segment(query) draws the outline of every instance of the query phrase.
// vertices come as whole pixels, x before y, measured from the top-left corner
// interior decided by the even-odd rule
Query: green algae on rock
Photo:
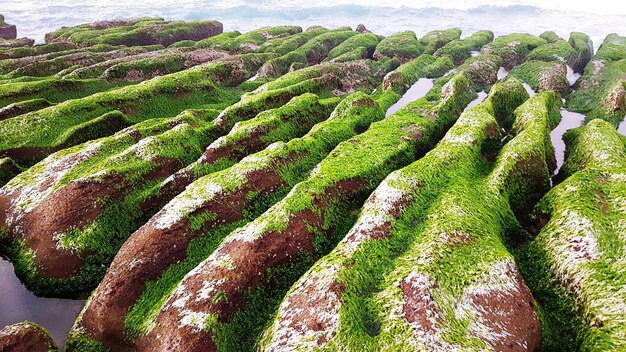
[[[140,336],[135,345],[137,349],[168,348],[186,350],[213,344],[221,349],[231,349],[240,345],[243,330],[249,338],[247,344],[252,345],[258,335],[249,333],[251,328],[259,332],[265,318],[280,295],[263,289],[269,285],[280,284],[272,279],[275,273],[280,273],[282,290],[286,289],[284,279],[295,280],[313,260],[326,252],[350,227],[354,218],[353,213],[378,182],[391,170],[416,158],[432,147],[472,98],[472,93],[464,76],[453,79],[438,105],[420,99],[383,120],[374,124],[365,132],[340,144],[317,166],[308,179],[295,186],[289,194],[253,221],[231,232],[203,262],[185,276],[163,303],[145,335]],[[191,297],[196,290],[210,293],[191,300],[180,297]],[[257,245],[267,249],[262,251],[253,250]],[[203,288],[203,282],[211,283],[211,287]],[[276,242],[279,237],[293,239]],[[215,281],[207,276],[221,276]],[[178,339],[181,333],[190,338]],[[225,264],[218,258],[229,258]],[[186,323],[179,325],[180,319]]]
[[[424,53],[429,54],[434,54],[437,50],[450,42],[455,40],[459,40],[461,33],[461,29],[457,28],[450,28],[452,29],[440,30],[436,30],[430,31],[423,36],[419,41],[424,47]]]
[[[150,120],[108,137],[64,150],[52,155],[12,180],[0,190],[3,218],[2,227],[10,244],[4,249],[13,261],[17,274],[31,290],[40,294],[66,295],[84,291],[96,285],[110,261],[129,232],[141,224],[141,200],[150,194],[150,190],[163,179],[196,159],[210,142],[211,125],[201,113],[188,112],[174,119]]]
[[[95,339],[106,346],[113,347],[124,344],[124,336],[136,337],[147,332],[164,301],[184,275],[210,254],[226,235],[235,228],[251,221],[286,194],[297,183],[304,180],[317,163],[324,159],[337,144],[352,137],[368,127],[370,123],[382,119],[385,113],[373,100],[363,93],[353,93],[340,103],[328,120],[319,123],[305,136],[285,142],[274,143],[261,152],[251,155],[229,168],[203,177],[194,182],[182,193],[176,197],[130,238],[122,248],[112,264],[112,268],[88,303],[78,323],[78,327],[70,336],[69,346],[74,350],[80,350],[86,340]],[[142,286],[125,280],[130,277],[147,282],[144,294]],[[135,253],[145,245],[155,249]],[[158,255],[158,260],[148,259]],[[128,266],[129,261],[136,264]],[[109,314],[115,310],[118,314]]]
[[[374,59],[380,60],[385,57],[390,58],[397,58],[403,63],[415,58],[424,53],[424,47],[417,38],[414,32],[410,31],[406,31],[393,34],[381,40],[377,46],[373,55]]]
[[[521,64],[529,53],[534,49],[546,43],[546,41],[542,38],[523,33],[513,33],[496,38],[492,43],[486,45],[480,52],[484,54],[490,54],[499,56],[502,60],[502,65],[506,70],[510,70],[515,66]]]
[[[471,56],[472,51],[479,51],[482,47],[495,39],[492,31],[485,30],[483,31],[479,31],[474,33],[468,37],[463,39],[456,39],[451,41],[434,52],[434,57],[439,57],[445,55],[450,55],[456,65],[460,65]]]
[[[538,236],[526,247],[521,249],[520,261],[523,273],[540,305],[545,350],[558,351],[616,351],[626,348],[626,308],[626,278],[623,273],[624,267],[624,225],[626,221],[626,146],[623,139],[608,122],[595,118],[585,126],[568,131],[565,136],[567,147],[566,162],[562,172],[568,177],[548,193],[539,203],[533,212]]]
[[[508,231],[519,226],[507,202],[506,188],[511,181],[533,187],[535,178],[523,176],[540,175],[547,183],[550,175],[546,163],[527,167],[514,153],[524,148],[523,141],[504,148],[494,164],[485,160],[485,155],[497,152],[501,137],[494,110],[510,111],[518,105],[502,105],[489,96],[483,103],[466,111],[438,145],[421,159],[387,177],[368,199],[355,225],[331,253],[316,263],[291,289],[283,300],[272,325],[266,331],[259,349],[269,351],[278,349],[301,350],[426,350],[433,351],[468,350],[523,351],[536,349],[540,342],[540,330],[531,297],[502,241]],[[554,123],[550,116],[557,98],[546,95],[532,99],[543,108],[525,104],[516,111],[516,116],[526,121],[519,123],[517,134],[509,143],[527,133],[541,133],[547,138]],[[540,140],[535,157],[546,158],[545,146]],[[505,91],[509,88],[497,83],[491,92]],[[523,89],[518,81],[514,89]]]
[[[103,21],[63,28],[53,32],[47,33],[45,37],[46,43],[67,42],[82,46],[90,46],[98,44],[125,45],[129,46],[158,44],[166,46],[181,40],[199,40],[222,33],[223,25],[216,21],[165,21],[159,18],[140,18],[133,20],[117,20]]]
[[[615,34],[609,34],[587,66],[577,85],[578,89],[569,96],[567,103],[568,108],[587,115],[587,121],[597,118],[606,120],[617,126],[626,113],[626,37]]]
[[[582,73],[590,58],[589,54],[593,49],[590,39],[585,34],[573,32],[569,42],[559,38],[552,38],[552,42],[538,47],[531,51],[526,57],[525,62],[516,67],[511,71],[511,75],[515,76],[527,83],[536,91],[552,90],[557,92],[564,96],[570,91],[570,87],[573,83],[568,80],[569,70]],[[570,43],[574,43],[578,48],[574,48]]]
[[[57,348],[48,332],[40,326],[32,322],[24,321],[24,322],[13,324],[5,327],[0,330],[0,351],[13,352],[56,352]]]

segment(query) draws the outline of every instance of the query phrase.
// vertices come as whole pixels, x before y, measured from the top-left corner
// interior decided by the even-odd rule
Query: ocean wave
[[[41,42],[45,33],[63,26],[73,25],[103,19],[148,16],[157,16],[172,19],[194,20],[199,19],[216,19],[223,22],[226,30],[247,30],[266,25],[297,24],[303,26],[318,25],[333,27],[363,23],[374,32],[385,35],[402,30],[413,30],[419,35],[436,28],[459,27],[467,34],[482,29],[491,29],[497,34],[523,32],[538,34],[546,30],[553,30],[566,38],[570,31],[580,31],[588,33],[597,44],[610,32],[626,33],[626,15],[598,15],[574,11],[570,8],[559,10],[519,4],[509,1],[508,5],[501,6],[485,5],[482,0],[471,2],[463,8],[444,8],[458,5],[453,0],[450,4],[439,1],[426,1],[416,5],[401,1],[368,2],[363,0],[358,4],[340,0],[331,4],[327,1],[264,1],[254,2],[235,0],[225,0],[208,3],[195,0],[152,0],[145,2],[120,4],[111,0],[100,1],[88,0],[78,3],[67,0],[60,1],[44,0],[36,3],[10,0],[3,11],[8,22],[16,24],[20,35],[32,37]],[[544,0],[548,5],[551,0]],[[425,6],[435,4],[442,6]],[[311,6],[314,2],[319,6]]]

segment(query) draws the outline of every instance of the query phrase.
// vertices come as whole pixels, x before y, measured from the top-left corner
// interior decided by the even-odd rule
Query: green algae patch
[[[545,31],[538,36],[543,39],[548,43],[555,43],[564,39],[557,35],[555,32],[551,31]]]
[[[497,73],[499,68],[502,63],[502,59],[498,56],[494,55],[477,55],[479,56],[470,57],[460,66],[454,69],[454,71],[442,77],[436,79],[432,88],[427,93],[425,97],[430,100],[434,100],[441,94],[443,86],[453,77],[456,75],[463,75],[470,81],[474,90],[479,91],[485,89],[490,85],[497,81]]]
[[[452,29],[440,30],[435,30],[427,32],[419,41],[424,47],[424,54],[434,54],[437,50],[450,42],[454,40],[459,40],[461,33],[461,29],[457,28],[450,28]]]
[[[222,23],[215,21],[165,21],[159,18],[142,18],[134,20],[119,20],[103,21],[63,28],[45,35],[46,43],[67,42],[82,46],[90,46],[99,44],[122,45],[126,46],[159,44],[166,46],[181,40],[199,40],[222,33]]]
[[[23,152],[26,148],[43,150],[43,154],[50,149],[68,146],[67,137],[71,130],[108,112],[118,110],[122,112],[127,123],[132,124],[149,118],[174,116],[188,107],[222,107],[238,98],[237,90],[225,88],[219,85],[234,85],[239,83],[246,77],[234,63],[215,62],[203,65],[184,71],[160,77],[135,85],[98,93],[79,99],[66,101],[55,106],[19,116],[8,120],[0,121],[0,155],[7,155],[17,159],[30,159],[31,154]]]
[[[141,225],[141,201],[158,182],[181,167],[197,159],[210,141],[209,135],[210,124],[199,114],[188,113],[183,116],[158,122],[152,121],[129,128],[113,136],[87,143],[55,154],[29,169],[18,178],[11,180],[0,192],[6,199],[15,199],[14,205],[4,210],[8,213],[3,227],[9,228],[22,227],[20,235],[11,230],[6,233],[14,239],[8,249],[8,254],[14,261],[16,273],[29,288],[41,294],[71,294],[85,291],[96,284],[102,276],[106,267],[127,235],[128,231]],[[58,221],[45,221],[45,213]],[[43,240],[47,245],[45,249],[37,246]],[[17,225],[25,221],[36,226]],[[142,131],[151,135],[142,139]],[[151,134],[161,129],[161,133]]]
[[[4,120],[10,118],[26,113],[42,109],[54,105],[44,98],[37,98],[35,99],[26,100],[11,104],[10,104],[0,109],[0,120]]]
[[[591,121],[585,126],[568,131],[565,136],[567,148],[565,173],[566,179],[554,188],[538,203],[533,212],[535,226],[533,230],[539,233],[531,243],[520,250],[519,261],[522,265],[523,273],[540,305],[545,350],[556,351],[616,351],[624,348],[624,303],[626,299],[626,282],[623,274],[624,246],[623,227],[626,222],[626,214],[624,210],[626,151],[622,138],[608,122],[597,119]]]
[[[607,36],[598,50],[594,58],[603,60],[612,61],[617,61],[621,60],[625,58],[626,44],[626,37],[613,33]]]
[[[567,103],[568,108],[587,115],[587,121],[598,118],[606,120],[617,126],[626,114],[626,66],[626,38],[612,34],[607,36],[605,40],[584,70],[584,74],[577,83],[578,89],[569,96]]]
[[[204,273],[215,272],[211,270],[197,269],[218,264],[212,258],[222,257],[232,241],[243,241],[241,235],[253,242],[271,240],[274,232],[283,233],[287,236],[297,235],[289,230],[294,220],[306,217],[304,230],[310,242],[305,251],[287,248],[288,259],[286,263],[263,269],[246,267],[239,268],[241,257],[237,254],[231,255],[233,268],[237,267],[243,273],[253,270],[266,272],[265,279],[271,279],[275,271],[294,279],[311,263],[311,259],[322,254],[348,230],[353,220],[353,216],[345,217],[359,205],[385,174],[428,150],[453,122],[473,96],[466,80],[461,77],[450,83],[450,94],[443,97],[439,104],[432,104],[422,100],[413,103],[382,121],[375,123],[365,132],[341,144],[312,171],[310,178],[296,185],[287,196],[253,221],[234,231],[217,247],[213,253],[184,279],[173,292],[159,311],[168,310],[181,294],[186,294],[184,287],[194,287],[195,276]],[[242,297],[234,291],[221,293],[225,301],[242,300],[238,305],[249,302],[230,321],[213,323],[208,318],[206,329],[213,332],[212,340],[222,349],[234,348],[234,343],[241,343],[240,339],[234,340],[232,336],[242,336],[239,332],[254,328],[258,333],[268,312],[268,304],[280,297],[259,286]],[[159,344],[170,339],[172,332],[163,328],[171,325],[166,315],[159,314],[147,335],[139,339],[139,345],[153,341]],[[255,260],[264,253],[249,253],[245,260]],[[156,334],[165,337],[159,342],[150,337]],[[251,339],[248,343],[254,343],[255,335],[248,333]],[[193,341],[189,340],[188,348],[193,348]],[[252,323],[247,317],[255,317]],[[276,258],[284,258],[284,253]],[[221,270],[230,268],[221,266]],[[213,315],[220,314],[217,310]]]
[[[503,61],[502,65],[505,69],[510,70],[515,66],[521,64],[529,53],[534,49],[546,43],[544,39],[529,34],[521,33],[513,33],[496,38],[492,43],[487,44],[481,51],[482,54],[490,54],[499,56]]]
[[[381,40],[377,46],[373,55],[374,59],[379,60],[383,58],[397,58],[403,63],[415,58],[422,54],[425,50],[424,46],[417,38],[414,32],[410,31],[406,31],[393,34]]]
[[[307,43],[296,49],[278,58],[268,60],[259,71],[260,77],[274,77],[283,75],[291,70],[289,69],[297,64],[310,65],[319,63],[328,56],[330,50],[350,38],[359,34],[351,30],[335,30],[326,32],[312,38]]]
[[[326,60],[332,60],[338,58],[338,57],[347,53],[352,52],[357,49],[364,48],[367,54],[366,57],[372,57],[375,49],[381,39],[379,36],[371,33],[365,33],[361,34],[358,34],[354,36],[347,39],[329,51]]]
[[[356,224],[330,254],[318,261],[288,292],[260,344],[260,350],[269,351],[279,348],[298,350],[414,350],[447,351],[459,349],[471,351],[488,350],[506,350],[507,346],[515,345],[533,350],[540,344],[539,326],[529,291],[521,280],[512,257],[507,251],[503,241],[509,231],[519,226],[507,201],[510,195],[501,193],[512,181],[532,186],[535,178],[509,177],[514,174],[540,175],[549,183],[549,172],[539,164],[537,168],[515,163],[517,153],[524,149],[523,141],[513,142],[527,134],[542,133],[549,141],[549,128],[552,124],[546,111],[553,102],[547,95],[532,100],[517,108],[516,114],[520,120],[518,133],[505,147],[494,163],[485,157],[500,145],[501,134],[494,113],[494,104],[501,110],[506,108],[492,100],[492,94],[510,88],[498,83],[484,102],[464,112],[435,148],[416,162],[389,175],[372,194],[362,209]],[[546,157],[545,150],[536,150],[537,157]],[[498,322],[491,325],[492,314],[498,316]],[[499,301],[497,310],[489,307]],[[518,81],[514,90],[523,89]],[[506,106],[510,110],[518,106]]]
[[[19,103],[40,99],[44,99],[52,103],[61,103],[67,100],[82,98],[96,93],[121,87],[126,84],[112,83],[99,80],[62,80],[51,78],[45,78],[47,79],[25,82],[15,82],[3,84],[3,88],[0,92],[0,106],[5,107],[10,104]]]
[[[208,47],[225,51],[232,53],[246,53],[259,50],[258,49],[263,45],[273,39],[278,39],[288,37],[302,32],[302,28],[298,26],[277,26],[273,27],[264,27],[247,32],[243,34],[236,32],[228,32],[218,36],[200,41],[194,46],[203,48]]]
[[[78,48],[74,44],[68,43],[53,43],[49,44],[43,44],[39,45],[16,48],[4,49],[0,49],[0,60],[14,59],[31,56],[49,54],[49,53],[65,51],[74,49]]]
[[[528,84],[535,91],[554,91],[564,96],[568,93],[570,89],[568,80],[567,79],[567,70],[565,64],[559,61],[552,62],[538,61],[527,61],[513,69],[509,74],[518,78]]]
[[[435,51],[433,56],[438,57],[448,55],[451,57],[456,65],[460,65],[471,56],[471,51],[478,51],[485,45],[493,41],[494,35],[492,31],[486,30],[482,30],[474,33],[468,37],[463,39],[456,39],[451,41]]]
[[[165,231],[172,226],[180,228],[178,224],[186,224],[188,218],[193,227],[183,231],[189,232],[189,237],[181,236],[176,243],[164,243],[167,249],[173,246],[186,247],[182,240],[196,238],[189,243],[185,260],[179,263],[174,257],[160,277],[150,278],[140,272],[131,275],[142,280],[155,280],[146,284],[146,291],[129,313],[125,323],[127,336],[134,338],[145,332],[172,290],[185,274],[210,254],[230,231],[254,219],[286,194],[295,184],[305,179],[313,167],[326,156],[340,142],[348,139],[366,128],[370,123],[384,118],[384,111],[364,93],[355,93],[341,101],[328,120],[319,123],[305,136],[285,142],[274,143],[264,150],[248,157],[229,168],[206,176],[196,181],[177,197],[138,232],[152,231],[150,238],[158,238],[154,231]],[[108,309],[116,309],[119,301],[105,296],[99,298],[98,291],[107,292],[106,285],[111,280],[126,280],[126,276],[115,278],[113,271],[104,280],[92,300],[99,301],[112,299]],[[213,213],[210,205],[215,202],[231,210],[220,215]],[[245,193],[243,205],[237,202],[231,203],[231,196]],[[89,316],[92,309],[101,305],[87,303],[85,316]],[[141,255],[127,258],[140,260],[136,268],[144,266]],[[233,219],[231,214],[241,213],[241,218]],[[119,307],[124,314],[131,307]],[[90,323],[83,318],[78,325]],[[75,336],[84,336],[79,328]],[[159,255],[164,260],[165,248]],[[259,175],[259,177],[249,177],[245,175]]]

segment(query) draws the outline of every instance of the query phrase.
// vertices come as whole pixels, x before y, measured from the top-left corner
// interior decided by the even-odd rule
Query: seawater
[[[546,30],[552,30],[566,39],[571,31],[581,31],[589,34],[597,48],[607,34],[615,32],[626,35],[626,2],[599,0],[593,2],[576,0],[565,1],[559,0],[527,1],[503,0],[496,3],[500,6],[489,6],[493,1],[482,0],[460,1],[427,0],[423,1],[395,0],[374,1],[370,0],[301,0],[268,0],[252,1],[230,0],[151,0],[131,2],[112,0],[85,0],[81,1],[59,0],[3,0],[0,9],[7,22],[18,25],[18,35],[35,38],[39,42],[43,42],[44,34],[63,26],[69,26],[104,19],[154,16],[172,20],[216,19],[222,22],[227,30],[247,31],[262,26],[293,24],[302,26],[321,25],[331,28],[348,25],[354,27],[361,22],[377,34],[386,35],[403,30],[412,30],[419,36],[432,29],[458,27],[463,30],[465,36],[482,29],[491,29],[497,35],[515,32],[525,32],[537,35]]]

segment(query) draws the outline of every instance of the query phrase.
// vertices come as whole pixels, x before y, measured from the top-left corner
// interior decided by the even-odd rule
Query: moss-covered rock
[[[0,109],[0,120],[4,120],[10,118],[26,113],[46,108],[52,105],[54,105],[47,100],[42,98],[27,100],[16,103],[11,104]]]
[[[485,45],[493,41],[494,35],[492,31],[486,30],[482,30],[474,33],[468,37],[463,39],[456,39],[451,41],[435,51],[434,56],[439,57],[446,55],[449,55],[453,60],[456,65],[460,65],[471,56],[472,51],[478,51]]]
[[[576,60],[571,64],[575,72],[579,73],[583,73],[585,67],[592,57],[594,52],[593,43],[587,34],[579,32],[572,32],[568,41],[571,46],[578,52],[578,56]]]
[[[426,95],[427,99],[432,100],[436,99],[441,93],[443,86],[452,78],[456,75],[463,75],[469,80],[474,90],[479,91],[485,89],[489,86],[497,81],[498,70],[502,63],[502,59],[498,56],[494,55],[483,55],[473,56],[466,59],[464,63],[456,68],[451,72],[444,76],[436,79],[433,86]]]
[[[606,120],[617,126],[626,113],[626,38],[613,34],[607,36],[597,53],[586,67],[583,75],[577,83],[577,89],[568,98],[568,108],[587,115],[587,120],[598,118]]]
[[[37,45],[31,47],[27,47],[7,49],[0,49],[0,60],[14,59],[31,56],[41,55],[55,52],[71,50],[77,48],[76,45],[69,43],[53,43],[49,44],[45,44]]]
[[[435,59],[431,55],[423,54],[417,58],[403,64],[396,69],[385,76],[381,87],[376,91],[374,95],[381,104],[387,108],[397,101],[419,78],[423,77],[432,78],[440,76],[454,67],[454,64],[448,56],[445,56]]]
[[[362,58],[372,58],[375,49],[382,37],[371,33],[363,33],[351,37],[347,39],[329,51],[326,60],[330,60],[335,59],[340,56],[347,53],[351,52],[357,49],[364,48],[366,52],[366,57]]]
[[[419,41],[424,47],[424,54],[434,54],[436,50],[437,50],[450,42],[455,40],[459,40],[461,33],[461,29],[457,28],[452,28],[444,30],[435,30],[427,32]]]
[[[410,31],[405,31],[393,34],[383,39],[376,47],[373,57],[377,60],[384,58],[397,58],[403,63],[404,63],[416,58],[425,51],[424,45],[418,40],[414,32]]]
[[[626,168],[626,149],[623,139],[608,122],[596,119],[585,126],[568,131],[564,137],[567,147],[566,162],[562,171],[568,178],[554,188],[542,199],[533,212],[537,237],[521,251],[520,260],[524,275],[540,305],[545,350],[556,351],[617,351],[626,348],[626,308],[626,278],[624,274],[624,227],[626,216],[624,209]]]
[[[598,50],[598,51],[594,57],[596,59],[611,61],[618,61],[624,59],[626,55],[626,37],[613,33],[607,36]]]
[[[0,121],[0,156],[8,156],[16,160],[39,160],[56,149],[73,145],[70,141],[78,128],[82,131],[102,115],[118,109],[124,114],[124,119],[129,125],[149,118],[173,116],[186,108],[203,106],[220,108],[238,98],[237,91],[223,87],[239,84],[251,75],[246,69],[246,57],[234,61],[209,63],[187,70],[155,78],[138,85],[124,87],[91,95],[84,98],[66,101],[59,105],[18,116],[7,120]],[[99,125],[95,123],[92,135],[98,136]],[[108,135],[110,131],[106,130],[99,136]]]
[[[5,184],[20,173],[20,168],[14,163],[12,159],[8,158],[0,158],[0,187],[4,186]]]
[[[25,321],[7,326],[0,330],[0,351],[13,352],[56,352],[57,348],[52,338],[46,330],[34,323]]]
[[[16,48],[29,47],[33,45],[35,41],[31,38],[23,37],[24,38],[10,39],[0,39],[0,49],[7,49]]]
[[[145,215],[141,203],[161,180],[199,157],[210,142],[214,127],[201,112],[188,112],[174,119],[149,120],[112,136],[86,143],[54,154],[27,170],[0,189],[0,196],[4,217],[0,225],[10,243],[5,249],[12,260],[17,274],[30,289],[40,294],[70,294],[86,291],[97,284],[117,249],[132,230],[141,224],[141,217]]]
[[[208,256],[228,233],[258,216],[287,193],[296,184],[305,179],[314,166],[328,155],[337,144],[352,137],[367,128],[369,124],[384,117],[384,112],[373,100],[363,93],[355,93],[341,101],[328,120],[319,123],[305,136],[293,139],[286,143],[278,142],[226,169],[200,178],[167,205],[129,239],[116,257],[109,272],[91,298],[80,318],[78,324],[70,335],[69,350],[84,351],[84,340],[94,340],[112,349],[125,345],[124,336],[137,337],[148,330],[170,292],[186,273]],[[135,285],[139,281],[146,282],[145,291],[143,285]],[[156,254],[158,260],[149,259]]]
[[[529,34],[519,33],[513,33],[496,38],[493,42],[485,46],[481,51],[482,54],[498,55],[502,60],[502,65],[505,69],[510,70],[515,66],[521,64],[529,53],[534,49],[546,43],[544,39]]]
[[[262,77],[275,77],[283,75],[288,72],[292,66],[297,63],[308,65],[318,64],[324,60],[332,49],[351,37],[355,36],[359,34],[351,30],[345,30],[341,29],[323,33],[310,39],[307,43],[283,56],[268,61],[260,68],[259,75]]]
[[[238,53],[246,53],[260,50],[261,46],[273,39],[282,42],[285,38],[302,32],[302,28],[298,26],[277,26],[273,27],[264,27],[254,30],[242,34],[238,32],[231,32],[227,33],[200,41],[196,45],[196,47],[204,48],[208,47],[225,51],[233,54]],[[292,46],[288,51],[294,50]]]
[[[135,345],[138,350],[147,350],[171,345],[172,341],[177,341],[177,348],[192,350],[212,343],[219,349],[229,350],[245,344],[251,348],[274,305],[289,284],[299,276],[316,258],[325,253],[346,233],[354,219],[354,211],[358,209],[371,190],[392,170],[414,159],[432,147],[459,115],[472,96],[467,80],[460,76],[449,83],[449,88],[438,104],[431,104],[424,100],[418,100],[383,120],[374,124],[365,132],[341,144],[315,168],[308,179],[296,185],[287,196],[253,221],[231,232],[204,261],[186,275],[164,301],[147,333],[139,338]],[[193,300],[179,299],[192,296],[203,297]],[[209,295],[196,296],[201,290]],[[181,319],[190,323],[178,324]],[[228,258],[225,264],[221,258]]]
[[[531,86],[534,91],[542,91],[551,90],[559,93],[564,96],[569,92],[570,86],[567,77],[567,69],[565,63],[558,61],[547,62],[545,61],[528,61],[514,68],[510,73],[511,75],[520,79]],[[551,44],[547,44],[546,46],[553,45]]]
[[[46,43],[67,42],[82,46],[91,46],[97,44],[125,45],[127,46],[160,44],[166,46],[181,40],[199,40],[222,33],[223,25],[218,21],[165,21],[159,18],[141,18],[134,20],[121,20],[103,21],[63,28],[45,35]]]
[[[159,47],[151,46],[143,47],[138,45],[137,47],[119,48],[114,47],[113,50],[102,51],[82,50],[70,50],[68,54],[60,56],[47,54],[47,56],[54,58],[39,60],[32,62],[24,58],[14,60],[14,65],[0,65],[0,72],[5,73],[7,68],[14,69],[6,75],[7,78],[27,76],[43,77],[53,75],[69,68],[76,69],[80,67],[88,66],[113,59],[116,59],[148,52],[153,50]]]
[[[440,351],[465,350],[471,351],[534,350],[540,346],[540,329],[532,298],[502,240],[519,225],[508,202],[513,193],[530,196],[523,188],[544,187],[535,183],[537,175],[549,184],[549,171],[545,161],[550,128],[555,126],[552,114],[557,97],[552,93],[534,98],[516,110],[517,136],[504,146],[494,163],[485,161],[485,157],[498,152],[501,134],[494,113],[496,102],[490,98],[465,112],[437,146],[421,159],[387,177],[368,199],[355,225],[331,253],[320,260],[294,285],[283,300],[273,323],[266,331],[259,349],[270,351],[283,348],[293,350],[417,350]],[[506,87],[497,84],[493,90],[506,91]],[[530,156],[544,162],[528,163]],[[527,141],[542,136],[529,146]],[[518,81],[515,90],[523,89]]]
[[[540,34],[539,37],[543,39],[548,43],[555,43],[564,39],[557,35],[555,32],[551,31],[547,31]]]

